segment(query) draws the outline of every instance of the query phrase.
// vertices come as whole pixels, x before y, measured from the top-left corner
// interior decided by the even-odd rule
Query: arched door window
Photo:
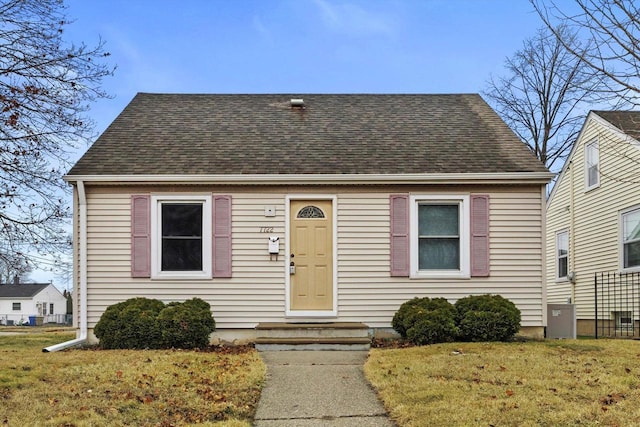
[[[324,212],[319,208],[315,206],[310,205],[304,207],[300,209],[297,215],[297,218],[302,219],[308,219],[325,218]]]

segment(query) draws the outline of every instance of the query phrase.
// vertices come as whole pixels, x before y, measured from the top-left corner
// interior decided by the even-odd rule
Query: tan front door
[[[292,200],[291,205],[290,243],[292,260],[295,264],[295,273],[290,275],[290,310],[313,311],[333,310],[333,239],[332,200]]]

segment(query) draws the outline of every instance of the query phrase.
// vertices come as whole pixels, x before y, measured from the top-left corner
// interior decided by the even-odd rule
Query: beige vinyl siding
[[[338,274],[340,295],[339,302],[340,319],[346,321],[364,321],[372,327],[388,327],[391,318],[401,304],[414,297],[444,297],[453,303],[458,299],[473,294],[500,294],[514,302],[522,311],[522,326],[541,326],[543,322],[542,307],[544,303],[542,284],[542,195],[540,187],[531,187],[520,191],[510,190],[495,190],[487,188],[474,188],[473,192],[490,194],[490,234],[491,274],[488,278],[454,279],[438,280],[389,277],[389,193],[342,195],[338,197],[339,261]],[[421,194],[448,194],[447,190],[420,190]],[[364,213],[375,227],[363,222],[361,217]]]
[[[133,297],[157,298],[166,302],[182,300],[197,296],[210,302],[218,328],[252,328],[260,321],[285,321],[285,277],[286,245],[285,203],[287,194],[312,194],[335,195],[337,206],[337,251],[335,263],[338,280],[338,321],[362,321],[373,327],[389,327],[392,316],[403,302],[416,296],[445,297],[452,302],[467,295],[489,293],[500,294],[514,302],[522,310],[522,326],[543,326],[543,291],[542,234],[542,188],[535,185],[499,187],[482,186],[444,189],[440,186],[410,189],[421,194],[450,194],[454,192],[490,194],[491,277],[459,280],[429,280],[390,277],[389,194],[409,191],[403,188],[365,187],[344,187],[309,189],[300,187],[282,188],[251,188],[165,187],[149,188],[113,187],[88,187],[88,297],[89,329],[93,327],[108,306]],[[187,280],[157,280],[130,278],[130,195],[144,193],[165,193],[171,191],[178,192],[232,194],[232,258],[233,277],[229,279]],[[281,240],[279,260],[270,260],[267,248],[268,235],[280,236]],[[276,217],[264,217],[264,206],[276,206]],[[260,233],[261,227],[273,227],[273,233]]]
[[[573,225],[567,207],[571,206],[570,197],[570,169],[565,172],[560,187],[550,202],[548,214],[547,256],[550,272],[547,278],[549,293],[549,301],[554,301],[554,295],[564,295],[552,281],[551,273],[555,268],[555,261],[551,257],[551,245],[555,245],[553,232],[560,227],[570,228],[573,235],[574,246],[573,251],[574,257],[568,270],[576,272],[574,300],[577,306],[577,319],[594,319],[594,273],[599,272],[616,272],[622,269],[620,258],[620,212],[631,207],[640,205],[640,150],[624,142],[619,132],[615,132],[598,120],[591,119],[586,124],[574,150],[571,166],[573,170]],[[586,192],[584,164],[585,145],[595,140],[599,142],[600,185]]]

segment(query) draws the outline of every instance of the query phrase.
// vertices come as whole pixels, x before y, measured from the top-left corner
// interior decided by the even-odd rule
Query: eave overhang
[[[249,186],[248,185],[357,185],[419,184],[423,185],[432,184],[500,184],[504,185],[525,184],[546,184],[556,175],[549,172],[516,172],[512,173],[472,173],[450,174],[304,174],[273,174],[269,175],[255,174],[245,174],[229,175],[225,174],[197,175],[67,175],[63,177],[65,181],[72,184],[81,181],[87,184],[100,185],[166,184],[197,185],[208,185],[217,184]]]

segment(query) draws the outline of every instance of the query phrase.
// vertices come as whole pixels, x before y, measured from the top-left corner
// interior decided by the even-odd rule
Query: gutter
[[[507,173],[468,173],[446,174],[242,174],[164,175],[67,175],[63,177],[66,182],[89,182],[93,184],[114,185],[147,184],[218,184],[241,185],[289,185],[293,183],[301,185],[324,185],[328,184],[343,185],[353,185],[426,184],[546,184],[556,175],[549,172],[511,172]]]
[[[77,180],[76,185],[78,194],[79,216],[79,237],[78,241],[79,259],[79,288],[78,293],[80,301],[80,316],[79,320],[80,332],[78,338],[68,341],[43,348],[42,352],[53,352],[65,349],[86,343],[88,335],[87,288],[87,208],[85,188],[83,180]]]

